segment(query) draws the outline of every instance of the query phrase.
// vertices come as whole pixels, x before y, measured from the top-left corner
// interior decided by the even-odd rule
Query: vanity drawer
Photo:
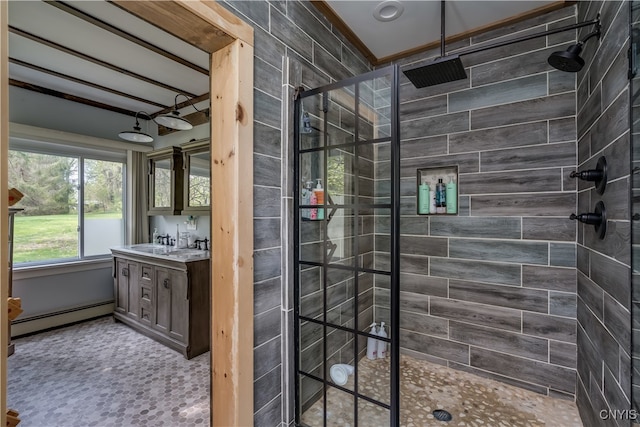
[[[154,277],[154,269],[153,265],[141,264],[140,269],[140,283],[143,284],[148,284],[150,287],[153,283]]]
[[[153,300],[153,288],[145,286],[141,286],[140,291],[140,303],[142,304],[146,303],[151,304]]]

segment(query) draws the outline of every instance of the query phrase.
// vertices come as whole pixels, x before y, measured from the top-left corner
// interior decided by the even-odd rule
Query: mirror
[[[185,199],[184,204],[183,214],[194,214],[192,213],[208,214],[211,206],[211,161],[209,140],[203,140],[190,142],[181,146],[183,152],[185,169],[184,186]]]
[[[183,161],[180,147],[169,147],[164,149],[158,150],[147,154],[149,165],[149,180],[148,215],[176,215],[181,213],[183,205],[183,173],[182,175]]]
[[[153,207],[158,207],[171,208],[171,163],[170,159],[163,159],[155,162],[153,176],[153,180],[154,184],[153,189]]]

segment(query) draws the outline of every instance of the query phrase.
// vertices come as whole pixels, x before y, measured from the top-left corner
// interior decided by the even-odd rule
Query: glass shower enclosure
[[[296,424],[306,426],[343,426],[399,425],[399,297],[398,284],[399,194],[398,68],[391,66],[319,88],[299,91],[295,102],[294,205],[294,268],[296,383]]]

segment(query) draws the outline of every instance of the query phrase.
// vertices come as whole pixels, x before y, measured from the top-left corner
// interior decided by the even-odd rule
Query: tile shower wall
[[[608,183],[604,194],[600,195],[593,188],[593,183],[578,181],[578,211],[591,212],[598,201],[602,200],[606,204],[608,224],[605,240],[599,240],[591,226],[579,225],[577,240],[577,292],[578,296],[577,315],[578,326],[577,331],[577,403],[585,426],[629,426],[629,420],[622,417],[617,422],[610,418],[604,421],[601,411],[630,409],[631,355],[630,234],[629,207],[630,143],[628,62],[627,53],[629,46],[629,2],[578,2],[578,20],[594,19],[600,12],[604,34],[598,43],[589,41],[583,54],[587,65],[577,76],[577,94],[578,166],[580,170],[594,168],[599,157],[605,155],[608,163]],[[583,38],[587,30],[581,30],[579,36]]]
[[[400,337],[402,352],[546,394],[572,399],[576,392],[576,224],[567,218],[576,208],[576,182],[567,176],[576,168],[576,75],[553,70],[546,62],[551,51],[563,50],[575,40],[576,32],[569,31],[463,57],[470,78],[418,90],[402,76],[400,93],[401,147],[401,218]],[[459,166],[458,216],[418,216],[416,202],[416,169],[454,165]],[[542,31],[576,22],[576,10],[573,6],[473,37],[448,47],[448,51],[473,44]],[[388,264],[388,255],[376,251],[376,266]],[[375,288],[376,303],[388,297],[385,288]],[[376,233],[386,233],[389,225],[383,220],[376,222]],[[434,52],[407,60],[416,62],[439,55]]]
[[[254,424],[258,426],[290,425],[293,420],[293,403],[291,399],[293,383],[292,365],[293,313],[292,289],[288,253],[292,240],[291,218],[293,201],[291,192],[292,116],[290,108],[294,84],[312,88],[368,71],[371,66],[314,8],[310,3],[294,1],[227,1],[220,3],[254,27],[254,282]],[[301,78],[294,78],[294,67],[289,67],[289,61],[296,61]]]

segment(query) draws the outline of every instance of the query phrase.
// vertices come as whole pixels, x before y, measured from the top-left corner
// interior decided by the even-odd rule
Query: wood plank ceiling
[[[207,114],[198,114],[189,102],[194,104],[201,110],[209,110],[209,54],[133,15],[110,2],[94,1],[10,1],[9,6],[9,69],[10,85],[134,117],[136,112],[143,111],[153,117],[173,111],[175,100],[181,113],[195,125],[208,121]],[[160,134],[168,133],[166,129],[159,129]]]

